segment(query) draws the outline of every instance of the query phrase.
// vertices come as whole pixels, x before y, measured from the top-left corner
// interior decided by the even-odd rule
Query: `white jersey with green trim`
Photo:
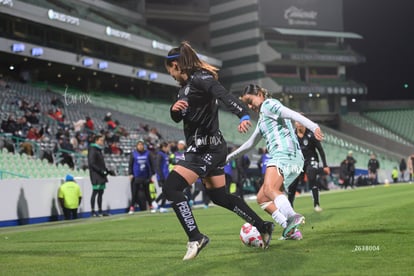
[[[260,108],[259,119],[255,131],[248,140],[235,151],[228,155],[227,160],[234,159],[243,154],[255,146],[259,142],[262,137],[265,139],[268,152],[272,157],[283,155],[286,156],[297,153],[301,153],[300,147],[291,120],[298,121],[307,128],[314,132],[319,126],[299,113],[288,108],[283,105],[276,99],[266,99],[262,104]]]
[[[300,122],[312,131],[314,131],[319,126],[305,117],[281,104],[277,99],[266,99],[261,105],[259,118],[257,126],[266,143],[268,152],[273,156],[280,154],[293,154],[301,150],[295,134],[295,130],[290,119]]]

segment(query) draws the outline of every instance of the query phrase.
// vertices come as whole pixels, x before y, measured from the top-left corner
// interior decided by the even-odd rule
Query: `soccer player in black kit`
[[[322,211],[319,200],[319,184],[317,180],[317,175],[323,173],[330,174],[330,169],[327,164],[326,159],[325,153],[322,147],[321,142],[317,140],[312,132],[304,126],[298,122],[295,122],[296,130],[296,135],[301,148],[302,153],[304,157],[304,167],[302,172],[294,182],[289,188],[288,194],[288,198],[292,206],[294,201],[298,183],[304,178],[304,174],[306,173],[309,185],[311,188],[313,198],[314,206],[314,210],[318,212]],[[323,171],[319,167],[319,159],[318,155],[316,151],[318,151],[323,165]]]
[[[168,200],[172,201],[172,206],[180,222],[188,237],[187,252],[182,260],[189,260],[195,258],[199,253],[209,242],[209,238],[200,232],[188,202],[184,195],[183,190],[194,183],[200,176],[206,189],[206,193],[215,204],[223,207],[235,213],[245,220],[253,225],[260,231],[266,248],[269,244],[274,227],[274,223],[264,221],[240,198],[225,192],[225,178],[224,169],[227,153],[227,145],[219,128],[218,111],[218,100],[222,102],[228,110],[240,118],[238,128],[239,132],[245,133],[251,125],[247,109],[240,100],[230,94],[218,81],[217,68],[199,59],[198,55],[187,42],[182,42],[179,47],[171,49],[166,57],[165,64],[168,73],[179,83],[181,87],[178,93],[177,101],[171,106],[170,113],[172,119],[176,122],[183,121],[184,131],[187,147],[183,160],[179,160],[169,175],[163,188]]]

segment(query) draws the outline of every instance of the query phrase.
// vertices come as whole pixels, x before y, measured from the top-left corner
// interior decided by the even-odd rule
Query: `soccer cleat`
[[[278,239],[280,240],[302,240],[303,238],[301,231],[299,229],[295,229],[295,231],[291,235],[287,237],[283,237],[283,236]]]
[[[153,209],[156,209],[154,210],[158,209],[159,206],[158,205],[156,202],[157,201],[153,201],[151,205],[152,205]]]
[[[134,208],[135,209],[132,205],[129,210],[128,214],[134,214],[134,210],[135,212]]]
[[[269,247],[270,241],[272,237],[272,234],[274,229],[274,225],[272,222],[266,221],[263,224],[264,232],[261,232],[262,239],[264,244],[264,247],[262,248],[266,249]]]
[[[209,239],[207,236],[203,235],[202,239],[198,241],[194,241],[190,242],[187,243],[187,250],[186,254],[183,258],[183,260],[189,260],[195,258],[204,247],[209,243]]]
[[[324,210],[318,205],[317,204],[314,208],[315,211],[317,212],[321,212]]]
[[[159,209],[160,213],[167,213],[168,211],[168,209],[166,208],[160,207]]]
[[[98,217],[98,213],[94,211],[92,211],[92,217]]]
[[[298,226],[305,223],[305,217],[297,213],[297,214],[294,215],[288,218],[287,223],[287,227],[283,230],[282,235],[285,238],[289,238],[295,231]]]

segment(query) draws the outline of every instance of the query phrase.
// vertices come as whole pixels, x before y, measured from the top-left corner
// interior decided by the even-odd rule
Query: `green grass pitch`
[[[194,213],[201,231],[210,237],[210,243],[195,260],[183,262],[182,258],[186,250],[186,237],[173,212],[152,214],[145,212],[128,215],[117,215],[109,217],[81,219],[69,222],[62,221],[58,222],[15,227],[0,228],[0,275],[227,275],[410,275],[414,275],[414,238],[413,234],[414,222],[414,184],[369,187],[343,191],[322,192],[321,201],[324,212],[314,213],[312,206],[312,199],[308,196],[298,197],[295,202],[295,210],[306,216],[306,224],[301,228],[304,238],[300,241],[278,241],[282,229],[277,225],[269,250],[245,247],[239,240],[240,227],[244,222],[234,214],[220,207],[212,207],[208,209],[195,209]],[[255,202],[250,202],[253,209],[266,220],[271,220],[270,216],[263,212]]]

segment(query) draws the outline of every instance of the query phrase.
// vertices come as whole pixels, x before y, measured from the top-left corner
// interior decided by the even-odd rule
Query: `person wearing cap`
[[[129,214],[133,214],[135,211],[135,204],[139,204],[138,205],[141,211],[146,210],[147,208],[147,202],[151,206],[152,199],[151,199],[149,187],[151,176],[153,175],[153,171],[151,159],[149,151],[145,149],[145,143],[143,139],[139,139],[136,144],[136,148],[132,152],[130,156],[129,163],[129,177],[131,185],[131,195],[132,195],[130,208],[129,210]]]
[[[58,194],[58,200],[63,210],[65,220],[77,219],[78,215],[77,216],[77,211],[82,199],[82,193],[79,185],[75,181],[72,175],[68,174],[65,178],[65,182],[59,187]]]

